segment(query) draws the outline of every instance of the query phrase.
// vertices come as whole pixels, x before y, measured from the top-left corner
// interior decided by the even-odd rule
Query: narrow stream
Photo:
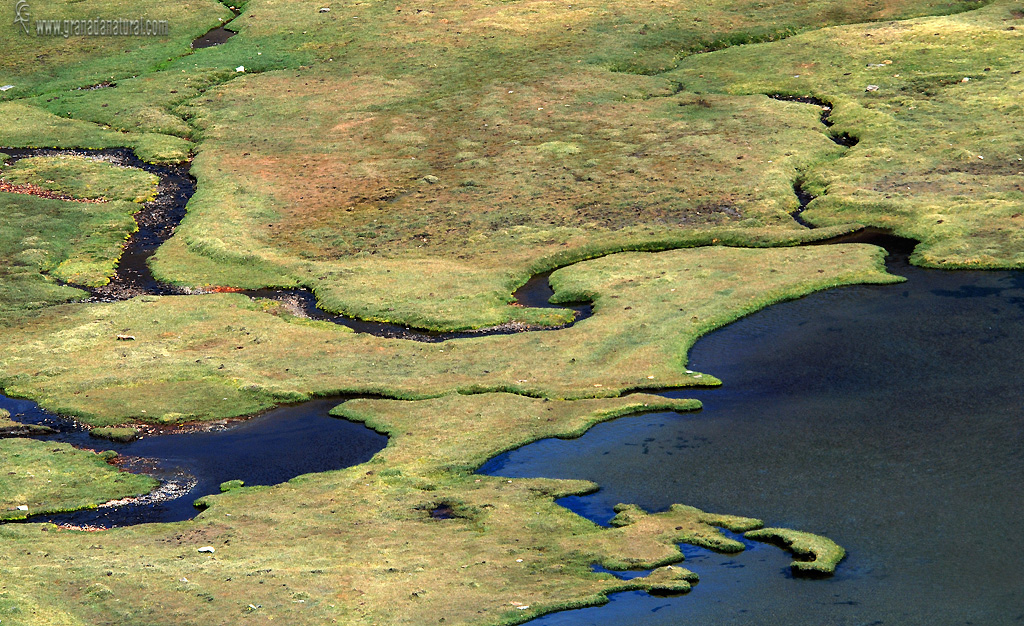
[[[202,432],[150,436],[125,445],[90,438],[88,430],[71,421],[41,410],[35,403],[0,396],[0,408],[8,409],[16,421],[46,425],[59,431],[46,440],[64,441],[83,448],[116,450],[122,457],[119,462],[125,469],[154,476],[163,483],[157,491],[130,504],[49,516],[32,516],[30,522],[48,521],[83,526],[110,527],[149,522],[172,522],[193,518],[199,511],[191,504],[201,496],[217,493],[222,482],[241,478],[248,485],[278,484],[303,473],[328,471],[365,462],[386,445],[386,438],[360,425],[331,417],[326,413],[343,399],[320,399],[294,406],[281,407],[253,419]],[[185,216],[187,203],[195,191],[195,180],[188,172],[188,164],[158,166],[141,161],[127,148],[97,150],[0,148],[9,157],[7,165],[27,157],[69,155],[100,159],[122,167],[136,167],[159,176],[158,195],[135,215],[139,230],[127,240],[114,277],[107,286],[87,289],[91,295],[85,302],[111,302],[143,295],[183,295],[190,291],[155,280],[147,262]],[[321,310],[309,289],[242,291],[250,297],[287,301],[299,307],[308,317],[347,326],[360,333],[435,343],[450,339],[540,330],[512,324],[478,331],[448,332],[422,331],[395,324],[365,321]],[[548,272],[532,278],[512,295],[525,306],[574,309],[576,322],[592,315],[591,304],[549,305]]]
[[[529,622],[533,626],[570,625],[783,624],[800,626],[882,624],[942,626],[960,624],[999,625],[1024,623],[1024,537],[1020,530],[1024,502],[1024,272],[926,270],[906,264],[907,242],[891,237],[883,243],[896,244],[889,269],[910,279],[899,285],[844,287],[769,307],[700,339],[691,352],[690,366],[723,379],[723,388],[663,394],[702,399],[704,410],[691,414],[657,413],[598,425],[578,440],[543,440],[493,459],[480,470],[490,475],[583,478],[602,485],[595,495],[564,499],[561,504],[599,523],[607,523],[617,502],[631,502],[657,512],[678,501],[711,511],[760,517],[767,523],[825,534],[849,551],[832,580],[801,580],[788,575],[789,555],[774,547],[755,543],[739,555],[720,555],[684,545],[688,566],[702,577],[688,597],[656,598],[642,593],[618,594],[608,606],[554,614]]]
[[[117,148],[97,150],[85,149],[0,148],[0,152],[9,155],[8,166],[28,157],[69,155],[96,158],[123,167],[135,167],[157,175],[160,179],[156,200],[145,204],[135,217],[139,230],[128,239],[118,263],[115,275],[107,286],[96,288],[76,287],[91,292],[87,302],[111,302],[143,295],[181,295],[197,291],[160,282],[155,279],[148,265],[149,260],[163,242],[169,238],[186,214],[186,205],[195,191],[195,179],[188,173],[189,163],[172,166],[153,165],[138,159],[129,148]],[[511,334],[529,331],[556,330],[567,326],[537,328],[519,324],[507,324],[478,330],[447,332],[420,330],[398,324],[362,320],[320,309],[315,296],[309,289],[257,289],[239,291],[252,298],[261,298],[291,302],[311,318],[345,326],[357,332],[378,336],[426,342],[441,342],[449,339]],[[574,311],[573,324],[592,315],[591,303],[551,305],[547,300],[553,293],[547,282],[550,271],[532,278],[512,294],[514,302],[532,307],[569,309]]]

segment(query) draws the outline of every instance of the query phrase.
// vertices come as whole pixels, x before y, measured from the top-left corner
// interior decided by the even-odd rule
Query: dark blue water
[[[302,474],[334,470],[365,462],[386,445],[388,438],[357,423],[329,416],[328,411],[343,400],[336,398],[318,399],[298,405],[282,407],[245,421],[234,423],[213,431],[151,436],[126,444],[91,438],[84,430],[75,428],[65,420],[41,411],[33,402],[0,397],[0,408],[6,408],[18,421],[50,425],[63,431],[45,438],[99,450],[114,450],[128,459],[127,469],[153,475],[164,482],[156,497],[145,498],[139,503],[51,516],[32,516],[28,522],[46,521],[110,527],[149,522],[173,522],[192,518],[200,511],[192,505],[197,498],[219,492],[220,483],[241,478],[248,486],[278,484]]]
[[[563,499],[562,504],[599,523],[606,523],[616,502],[636,503],[656,512],[677,501],[707,510],[763,518],[767,524],[823,533],[847,548],[849,554],[831,580],[800,580],[788,576],[789,555],[772,546],[755,544],[739,555],[720,555],[688,547],[686,566],[701,575],[701,582],[684,598],[655,598],[642,593],[619,594],[608,606],[554,614],[534,621],[530,625],[788,624],[793,625],[928,624],[1024,624],[1024,488],[1024,272],[945,272],[915,268],[897,260],[890,269],[910,279],[902,285],[846,287],[771,307],[704,337],[691,352],[690,367],[723,379],[722,389],[665,394],[702,399],[705,409],[692,414],[658,413],[601,424],[576,441],[544,440],[493,459],[481,471],[504,476],[540,476],[590,479],[603,487],[594,495]]]

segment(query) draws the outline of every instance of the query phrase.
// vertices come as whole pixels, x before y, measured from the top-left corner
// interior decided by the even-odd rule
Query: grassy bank
[[[0,521],[23,519],[28,516],[90,508],[109,501],[147,493],[157,486],[158,482],[152,478],[121,471],[107,463],[114,453],[98,454],[92,451],[75,449],[68,444],[24,439],[0,439]]]
[[[79,199],[117,200],[140,203],[155,199],[158,177],[135,168],[126,168],[81,156],[54,156],[50,157],[31,157],[22,159],[0,171],[2,180],[15,185],[34,185],[49,191]]]
[[[4,331],[8,344],[0,359],[0,379],[7,394],[29,396],[51,410],[71,414],[95,425],[108,425],[130,421],[165,422],[212,419],[248,414],[280,402],[307,399],[310,394],[377,393],[406,399],[453,392],[511,391],[531,396],[570,398],[619,395],[627,390],[717,384],[717,379],[686,370],[686,352],[698,336],[770,304],[841,284],[898,282],[883,271],[882,250],[866,244],[773,249],[698,248],[656,253],[625,253],[582,263],[555,272],[551,277],[556,299],[592,299],[594,315],[568,329],[454,340],[431,344],[354,333],[343,327],[296,318],[276,302],[251,300],[238,294],[137,298],[128,302],[55,307],[32,314]],[[118,334],[134,335],[135,342],[117,341]]]
[[[1,525],[0,536],[9,549],[0,557],[6,574],[0,608],[5,623],[37,625],[102,621],[113,624],[251,623],[344,624],[513,624],[553,610],[603,603],[610,592],[633,589],[679,592],[688,590],[696,577],[682,567],[665,565],[682,561],[678,541],[736,552],[736,546],[717,531],[720,526],[739,531],[760,527],[760,520],[708,513],[680,505],[657,515],[622,506],[613,528],[601,528],[553,503],[555,498],[597,488],[589,482],[478,476],[470,472],[489,455],[540,437],[577,435],[599,421],[655,410],[690,410],[698,404],[639,394],[620,398],[549,402],[505,393],[470,396],[453,395],[419,402],[357,400],[344,403],[335,412],[367,423],[391,436],[388,447],[368,463],[345,470],[303,476],[276,487],[236,488],[204,500],[208,508],[193,522],[148,525],[96,533],[61,531],[45,526]],[[659,568],[647,576],[626,581],[590,569],[594,563],[613,568]],[[58,577],[62,593],[39,595],[33,590]],[[437,518],[430,512],[444,507],[447,518]],[[197,552],[208,545],[214,553]]]

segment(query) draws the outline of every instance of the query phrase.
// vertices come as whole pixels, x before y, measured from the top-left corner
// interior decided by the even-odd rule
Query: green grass
[[[792,562],[791,567],[795,574],[810,576],[825,576],[832,575],[837,565],[845,557],[846,551],[828,538],[800,531],[778,528],[763,528],[746,532],[744,536],[750,539],[780,544],[793,552],[797,559]]]
[[[980,3],[844,3],[724,3],[600,4],[582,9],[532,3],[442,4],[426,10],[363,4],[327,14],[296,11],[281,16],[278,4],[250,2],[233,25],[241,34],[203,60],[215,67],[226,54],[249,65],[259,74],[241,76],[178,105],[203,145],[194,167],[201,189],[175,239],[158,254],[154,266],[161,279],[187,285],[305,285],[313,288],[325,308],[361,317],[437,329],[479,328],[510,322],[551,325],[565,318],[505,306],[533,268],[620,250],[648,248],[671,240],[677,246],[727,237],[743,245],[805,237],[787,214],[798,206],[791,184],[802,170],[842,154],[822,133],[815,112],[802,107],[783,109],[761,98],[701,97],[679,92],[678,82],[655,73],[671,70],[686,54],[790,34],[829,24],[966,10]]]
[[[114,427],[98,427],[90,430],[89,434],[94,437],[123,443],[127,443],[136,440],[138,432],[135,428],[127,427],[118,428]]]
[[[812,165],[805,175],[806,189],[819,196],[802,216],[810,222],[823,225],[856,222],[888,228],[921,241],[911,261],[931,267],[1012,268],[1024,266],[1024,238],[1021,234],[1024,192],[1020,182],[1024,166],[1024,133],[1017,94],[1024,85],[1018,62],[1024,19],[1018,2],[996,2],[980,10],[957,15],[878,24],[837,27],[803,34],[781,43],[750,46],[687,59],[671,77],[690,91],[737,94],[774,93],[815,96],[835,103],[833,131],[860,137],[860,143],[840,159]],[[776,103],[780,112],[802,107],[796,104]]]
[[[5,219],[5,227],[0,232],[0,309],[25,309],[80,298],[84,295],[82,291],[55,283],[53,278],[73,284],[96,286],[108,283],[120,254],[124,240],[138,228],[132,216],[140,206],[132,202],[82,203],[48,199],[22,194],[0,193],[0,203]]]
[[[452,395],[425,401],[351,400],[334,412],[366,422],[391,436],[387,448],[366,464],[334,472],[305,475],[275,487],[239,487],[204,499],[205,510],[195,521],[173,524],[151,524],[96,533],[58,531],[48,526],[0,525],[5,592],[0,598],[0,619],[15,625],[106,621],[113,624],[276,622],[311,624],[423,624],[427,623],[514,624],[551,611],[604,603],[611,592],[635,589],[686,592],[697,576],[676,564],[684,558],[676,543],[688,542],[735,551],[718,527],[741,531],[759,527],[760,520],[708,513],[680,505],[651,515],[635,507],[621,507],[616,528],[601,528],[554,503],[555,498],[594,490],[597,485],[584,481],[490,477],[471,473],[489,454],[542,437],[578,435],[597,422],[657,410],[693,410],[699,403],[641,394],[609,399],[550,401],[510,394]],[[613,568],[662,566],[646,577],[624,580],[590,569],[595,562]],[[62,593],[39,595],[36,588],[59,577]],[[429,511],[443,505],[453,509],[452,519],[434,519]],[[214,555],[197,552],[203,546],[215,547]]]
[[[699,336],[769,304],[834,286],[856,283],[887,283],[901,280],[883,272],[881,248],[859,245],[767,249],[708,247],[653,253],[623,253],[557,270],[550,278],[558,299],[593,298],[595,315],[567,329],[453,340],[438,344],[379,338],[330,325],[297,319],[275,302],[256,302],[237,294],[139,298],[121,303],[58,307],[37,312],[4,331],[7,345],[0,357],[0,382],[7,393],[31,397],[50,410],[71,414],[92,424],[109,425],[131,421],[153,422],[210,419],[249,414],[279,402],[306,399],[310,394],[379,393],[406,398],[433,396],[451,392],[510,391],[532,396],[571,398],[618,395],[631,389],[716,384],[715,378],[686,371],[686,351]],[[136,342],[117,341],[117,334],[134,335]]]
[[[0,145],[11,147],[44,148],[88,148],[131,147],[141,159],[152,162],[175,163],[187,160],[193,147],[187,140],[174,136],[145,132],[121,132],[99,124],[58,116],[20,101],[0,102]]]
[[[158,482],[152,478],[121,471],[107,463],[109,456],[77,449],[68,444],[24,439],[0,439],[0,521],[22,519],[30,515],[71,511],[95,506],[113,500],[147,493],[157,486]],[[28,507],[24,511],[17,507]]]
[[[150,71],[161,64],[190,52],[190,41],[218,24],[218,19],[228,19],[231,14],[223,5],[213,0],[188,0],[171,4],[152,0],[51,0],[45,3],[29,4],[30,34],[26,35],[21,28],[11,24],[0,30],[0,46],[5,52],[3,63],[0,67],[0,83],[15,87],[0,93],[0,101],[21,99],[43,92],[61,92],[121,79]],[[168,20],[171,35],[165,37],[72,36],[68,37],[36,36],[34,21],[48,19],[86,19],[111,18]]]
[[[129,201],[89,206],[2,193],[0,236],[0,386],[103,428],[134,422],[173,423],[243,415],[315,394],[362,392],[419,400],[351,400],[337,411],[389,433],[390,446],[362,467],[301,477],[276,487],[239,487],[206,499],[209,509],[192,523],[147,525],[92,535],[35,525],[0,524],[0,621],[18,625],[245,623],[513,624],[549,611],[602,603],[610,592],[629,589],[689,590],[694,574],[674,566],[680,540],[732,552],[740,547],[715,529],[751,530],[761,521],[706,513],[680,504],[657,515],[620,504],[613,529],[598,528],[553,501],[599,487],[582,481],[512,480],[470,474],[488,456],[546,436],[574,436],[599,421],[674,404],[628,391],[718,382],[712,376],[686,370],[686,352],[699,335],[775,302],[846,283],[887,283],[879,250],[865,246],[781,248],[873,223],[922,240],[913,261],[947,267],[1010,267],[1022,264],[1019,112],[1021,7],[1010,1],[778,2],[738,1],[568,4],[448,0],[422,7],[383,3],[334,4],[328,14],[311,1],[249,0],[231,26],[240,33],[223,46],[192,52],[187,42],[231,14],[211,0],[176,3],[70,0],[32,9],[33,13],[150,14],[173,21],[170,38],[23,38],[12,25],[3,31],[0,106],[0,146],[131,147],[146,161],[177,162],[192,156],[198,187],[185,221],[153,261],[158,277],[185,285],[311,287],[325,307],[361,316],[441,329],[564,322],[567,312],[510,307],[510,293],[531,274],[572,264],[551,275],[557,301],[593,298],[595,316],[565,330],[424,344],[370,337],[294,317],[282,306],[228,294],[138,299],[114,304],[63,304],[83,294],[54,281],[100,284],[110,274],[122,240],[134,229]],[[38,441],[0,442],[32,451],[5,480],[33,480],[69,458],[95,463],[83,475],[124,477],[92,454]],[[772,528],[769,535],[816,559],[803,567],[835,567],[842,550],[822,538]],[[769,100],[764,93],[817,96],[835,103],[832,131],[821,126],[817,107]],[[818,197],[803,215],[822,229],[808,232],[791,221],[797,180]],[[664,566],[645,578],[624,581],[590,571],[593,562],[614,568]],[[848,151],[829,142],[828,132],[850,133],[862,142]],[[455,512],[452,520],[433,520],[428,511],[443,504]]]
[[[0,178],[15,185],[31,184],[53,192],[76,198],[117,200],[141,203],[154,199],[159,180],[156,176],[135,168],[125,168],[89,158],[74,156],[56,156],[52,157],[33,157],[22,159],[0,172]]]

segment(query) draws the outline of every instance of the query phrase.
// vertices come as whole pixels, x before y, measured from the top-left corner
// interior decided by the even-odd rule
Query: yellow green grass
[[[1024,15],[1018,2],[996,2],[980,10],[959,15],[825,29],[790,38],[783,44],[761,44],[688,59],[670,76],[691,91],[737,94],[772,93],[815,96],[835,103],[834,130],[859,137],[861,142],[838,161],[818,163],[806,171],[806,189],[819,196],[803,215],[814,224],[828,225],[853,221],[887,228],[922,242],[911,261],[933,267],[1021,267],[1024,262],[1024,239],[1021,228],[1024,211],[1024,150],[1019,93],[1024,86],[1019,53],[1024,32]],[[779,103],[780,109],[801,108],[799,104]]]
[[[21,99],[41,92],[64,91],[118,80],[150,71],[172,58],[189,53],[192,40],[232,15],[227,8],[214,0],[185,0],[171,4],[154,0],[50,0],[28,5],[29,34],[25,34],[21,26],[10,22],[0,31],[0,46],[4,51],[3,61],[0,65],[0,84],[14,86],[0,94],[0,101]],[[169,36],[68,36],[36,36],[35,20],[70,19],[98,19],[166,19],[171,30]],[[69,111],[60,111],[58,115],[66,115]]]
[[[138,228],[132,215],[139,209],[139,204],[119,200],[103,203],[85,203],[50,199],[22,194],[0,192],[0,208],[4,216],[4,226],[0,231],[0,310],[9,313],[82,298],[86,293],[57,281],[89,286],[105,285],[112,276],[125,239]]]
[[[437,329],[482,327],[510,322],[558,325],[568,314],[509,308],[510,292],[532,273],[612,252],[729,242],[735,245],[784,245],[835,231],[809,235],[785,216],[798,206],[790,185],[799,172],[842,153],[821,134],[813,111],[750,98],[693,96],[669,72],[690,55],[756,41],[773,41],[832,24],[962,12],[983,3],[946,1],[852,2],[691,2],[625,3],[607,0],[586,7],[534,2],[484,3],[449,0],[426,9],[393,4],[352,4],[321,14],[315,4],[251,0],[230,25],[240,33],[222,46],[191,52],[184,37],[229,16],[223,6],[197,0],[181,7],[133,6],[135,12],[168,13],[176,27],[167,40],[136,42],[122,55],[110,56],[109,42],[49,41],[42,67],[25,61],[25,39],[10,38],[16,58],[11,81],[48,67],[53,76],[28,91],[6,91],[0,106],[0,143],[11,145],[133,146],[143,159],[176,160],[197,152],[194,171],[201,184],[185,222],[154,262],[159,278],[182,285],[311,286],[326,307],[352,315]],[[123,6],[115,0],[90,0],[54,11],[118,11]]]
[[[632,589],[684,592],[697,579],[693,573],[672,564],[683,560],[677,542],[736,550],[717,530],[718,526],[743,531],[761,526],[760,520],[708,513],[680,505],[651,515],[634,507],[620,507],[615,528],[601,528],[554,503],[554,498],[596,489],[592,482],[540,479],[510,479],[471,474],[473,468],[497,450],[541,437],[577,435],[596,422],[648,411],[694,408],[696,403],[640,394],[617,398],[568,401],[533,399],[511,394],[484,394],[471,396],[451,395],[426,401],[350,400],[335,412],[368,423],[392,436],[386,449],[366,464],[338,471],[302,476],[279,486],[237,488],[203,499],[207,508],[196,520],[177,524],[154,524],[94,533],[60,531],[48,526],[2,525],[0,533],[5,546],[0,614],[5,623],[41,625],[71,621],[163,625],[188,623],[403,624],[514,624],[554,610],[604,603],[607,593]],[[592,563],[612,568],[661,567],[646,577],[623,581],[591,569]],[[60,579],[61,594],[38,594],[39,586]],[[429,512],[442,504],[453,511],[450,519],[434,519]],[[436,445],[455,432],[463,445]],[[213,554],[197,552],[205,545],[215,548]]]
[[[118,470],[107,462],[117,454],[112,453],[98,454],[92,451],[77,449],[68,444],[26,439],[0,439],[0,521],[23,519],[30,515],[61,512],[89,508],[112,500],[149,493],[158,483],[155,479]]]
[[[85,293],[57,282],[88,286],[99,286],[109,282],[126,238],[138,229],[133,217],[140,203],[154,198],[158,180],[156,176],[134,168],[127,168],[80,156],[26,157],[0,169],[0,179],[14,185],[32,185],[71,198],[110,200],[102,203],[83,203],[42,198],[24,194],[0,193],[5,223],[0,233],[0,311],[35,308],[82,297]]]
[[[749,531],[744,534],[746,538],[780,544],[793,552],[797,559],[792,562],[791,567],[795,573],[810,576],[825,576],[833,574],[836,567],[846,554],[844,549],[828,538],[796,530],[776,528],[762,528]]]
[[[0,171],[0,178],[7,182],[17,185],[31,184],[56,193],[74,198],[116,200],[140,203],[154,199],[159,178],[139,169],[122,167],[87,157],[69,156],[32,157],[22,159]]]
[[[135,429],[130,427],[98,427],[90,430],[89,435],[101,439],[107,439],[113,441],[125,443],[133,441],[137,438],[139,432]]]
[[[234,294],[137,298],[127,302],[54,307],[34,313],[3,332],[8,345],[0,357],[0,381],[6,393],[30,397],[52,410],[75,415],[91,424],[108,425],[131,421],[172,422],[249,414],[279,402],[344,392],[384,394],[399,397],[424,397],[453,392],[506,391],[553,398],[612,396],[634,389],[717,384],[716,378],[686,371],[686,352],[698,336],[770,304],[826,288],[855,283],[887,283],[901,280],[884,272],[881,249],[866,244],[773,249],[700,248],[654,253],[624,253],[578,264],[555,272],[551,278],[556,298],[591,298],[595,315],[567,329],[454,340],[433,344],[358,334],[332,324],[295,318],[279,304]],[[117,334],[131,334],[137,341],[117,341]]]
[[[650,410],[693,408],[629,391],[717,383],[713,376],[686,371],[686,352],[700,334],[775,302],[846,283],[888,283],[878,248],[858,246],[757,250],[733,248],[788,246],[873,223],[921,240],[914,262],[945,266],[1020,266],[1019,40],[1024,12],[1016,2],[761,2],[747,1],[562,4],[535,2],[346,3],[321,14],[311,1],[250,0],[232,25],[240,33],[223,46],[192,52],[187,42],[232,14],[210,0],[177,3],[68,0],[33,12],[144,14],[174,22],[170,38],[23,38],[12,26],[0,33],[0,86],[0,146],[131,147],[146,161],[193,161],[199,185],[186,220],[154,260],[157,276],[182,285],[308,286],[330,310],[443,330],[516,322],[557,325],[568,313],[509,306],[511,292],[532,273],[618,252],[713,246],[669,252],[613,254],[554,272],[555,300],[593,299],[595,316],[565,330],[424,344],[377,338],[296,317],[279,304],[227,294],[137,299],[115,304],[62,304],[83,294],[52,279],[99,285],[113,268],[119,244],[133,229],[129,204],[81,205],[2,193],[0,239],[0,387],[102,427],[135,422],[170,423],[242,415],[316,394],[360,391],[412,400],[351,400],[336,411],[389,433],[392,441],[369,464],[268,487],[234,487],[205,501],[210,508],[195,521],[81,534],[38,525],[0,524],[0,619],[4,624],[385,623],[515,624],[550,610],[601,603],[608,592],[629,589],[688,590],[695,576],[677,567],[679,540],[727,551],[740,547],[714,529],[752,530],[759,520],[713,515],[680,504],[656,514],[620,504],[612,529],[599,528],[553,503],[555,498],[597,488],[586,482],[474,476],[471,471],[489,456],[542,437],[577,435],[597,421]],[[797,568],[833,568],[843,550],[822,538],[771,528],[766,535],[816,557]],[[816,107],[768,100],[766,93],[815,96],[835,104],[833,131],[861,138],[851,151],[830,143]],[[37,455],[18,464],[32,473],[86,453],[12,441]],[[791,221],[797,179],[817,197],[804,215],[822,229],[808,232]],[[594,562],[613,568],[664,566],[645,578],[623,581],[589,570]],[[436,507],[452,509],[453,519],[432,519]]]

